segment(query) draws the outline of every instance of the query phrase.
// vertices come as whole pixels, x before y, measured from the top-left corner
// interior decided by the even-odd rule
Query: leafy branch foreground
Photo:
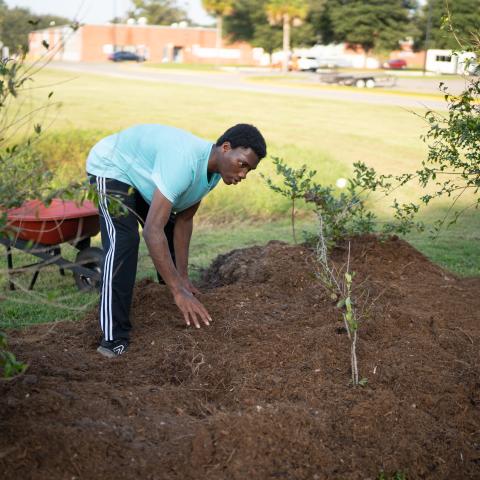
[[[0,331],[0,367],[3,371],[4,377],[9,378],[21,373],[22,373],[27,369],[27,365],[23,363],[18,361],[12,353],[8,350],[8,346],[6,337],[4,333]]]
[[[23,54],[14,58],[0,60],[0,236],[12,235],[8,225],[7,213],[9,209],[18,207],[28,200],[39,200],[48,206],[55,197],[74,200],[81,203],[92,194],[86,183],[73,182],[63,188],[58,188],[52,183],[53,175],[47,167],[41,156],[36,153],[33,147],[38,142],[43,130],[41,118],[55,104],[52,100],[53,92],[48,92],[44,101],[40,106],[30,110],[24,98],[36,74],[46,66],[57,52],[64,46],[69,36],[67,35],[55,45],[50,45],[44,40],[45,54],[38,60],[28,65]],[[27,367],[16,359],[8,349],[5,335],[0,332],[0,371],[7,378],[24,371]],[[75,22],[69,27],[72,35],[79,26]]]
[[[446,214],[432,225],[432,235],[437,235],[442,228],[455,224],[460,216],[468,209],[478,209],[480,205],[480,81],[480,76],[471,80],[467,79],[465,88],[460,94],[452,95],[442,81],[438,87],[444,95],[448,110],[447,115],[428,110],[423,117],[429,127],[427,133],[420,138],[428,145],[428,154],[416,171],[395,175],[380,175],[372,168],[360,163],[355,165],[356,183],[366,191],[379,191],[386,195],[392,196],[396,189],[415,181],[425,193],[413,202],[401,204],[394,198],[393,202],[394,216],[401,226],[398,232],[404,234],[414,229],[424,229],[424,224],[415,221],[415,216],[432,202],[441,198],[446,198],[449,204]],[[466,205],[459,206],[462,198],[467,200]]]

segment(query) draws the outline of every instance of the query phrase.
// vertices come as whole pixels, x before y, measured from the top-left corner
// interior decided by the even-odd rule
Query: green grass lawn
[[[253,123],[261,129],[267,139],[269,155],[283,157],[291,166],[305,164],[318,171],[316,180],[332,185],[338,177],[348,177],[354,162],[363,161],[383,173],[400,173],[415,170],[426,156],[426,147],[418,137],[426,131],[426,124],[416,113],[395,107],[245,92],[222,91],[208,88],[135,81],[45,70],[36,77],[36,86],[45,86],[31,90],[24,108],[34,108],[42,105],[51,89],[59,106],[50,108],[41,120],[48,127],[38,148],[54,168],[60,180],[83,178],[85,157],[92,145],[104,135],[137,123],[162,123],[190,130],[195,134],[213,141],[228,127],[239,122]],[[288,219],[289,202],[268,190],[258,172],[273,175],[273,165],[268,157],[245,183],[235,186],[220,185],[203,203],[199,213],[199,227],[193,236],[191,261],[193,273],[206,266],[217,254],[231,249],[275,239],[291,240]],[[5,275],[1,275],[2,288],[8,299],[0,303],[0,327],[13,327],[33,323],[78,318],[81,312],[96,302],[95,295],[78,294],[71,278],[63,278],[53,271],[42,273],[33,296],[22,292],[6,293]],[[441,265],[461,275],[480,275],[480,220],[476,212],[467,214],[452,228],[444,232],[433,242],[426,233],[409,235],[408,239],[419,249]],[[370,206],[383,218],[388,216],[391,199],[379,197],[370,201]],[[397,194],[400,201],[412,201],[424,192],[413,184]],[[153,270],[142,246],[138,277],[153,276]],[[424,218],[429,220],[442,214],[447,205],[444,201],[428,211]],[[315,230],[315,223],[306,215],[303,228]],[[29,262],[24,258],[16,258],[16,262]],[[28,286],[28,277],[21,279]],[[65,305],[58,308],[53,302]]]
[[[63,177],[78,177],[83,175],[85,158],[90,146],[104,135],[136,123],[157,122],[184,128],[204,138],[215,140],[228,127],[237,122],[250,122],[258,126],[267,138],[269,155],[282,157],[294,166],[304,163],[318,170],[318,180],[331,184],[339,177],[348,175],[354,162],[361,160],[383,172],[398,173],[414,169],[425,156],[426,148],[418,137],[427,127],[423,120],[406,109],[401,108],[256,93],[226,91],[197,87],[105,78],[97,76],[44,71],[37,77],[37,84],[53,87],[31,90],[31,105],[36,106],[44,100],[51,89],[55,91],[54,97],[62,106],[58,109],[50,109],[43,124],[50,125],[41,146],[44,153]],[[202,214],[225,218],[238,217],[266,217],[284,212],[287,207],[285,202],[268,191],[259,175],[256,171],[250,181],[234,187],[219,186],[205,202]],[[257,171],[268,174],[274,170],[268,157]],[[415,191],[407,188],[402,199],[409,198]],[[244,198],[250,198],[247,206]]]

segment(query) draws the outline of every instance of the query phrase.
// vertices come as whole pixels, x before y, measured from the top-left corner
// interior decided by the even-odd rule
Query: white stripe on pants
[[[108,208],[106,193],[106,177],[97,177],[97,188],[99,196],[99,206],[105,220],[109,241],[109,248],[105,258],[100,310],[100,321],[102,330],[106,341],[112,341],[113,337],[112,328],[113,324],[112,307],[112,284],[115,248],[116,234],[114,226]]]

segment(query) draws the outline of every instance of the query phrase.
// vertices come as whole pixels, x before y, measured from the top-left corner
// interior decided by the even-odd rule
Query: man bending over
[[[137,266],[139,239],[138,224],[143,224],[143,236],[160,280],[166,283],[188,326],[209,325],[211,318],[207,310],[194,295],[198,292],[188,278],[188,257],[194,217],[202,198],[216,186],[220,178],[228,185],[234,185],[245,179],[250,170],[254,170],[266,153],[266,143],[258,128],[248,124],[238,124],[228,129],[214,144],[177,128],[154,124],[144,124],[135,126],[105,138],[94,146],[87,159],[87,171],[91,183],[95,183],[98,191],[102,243],[105,254],[99,318],[103,335],[97,351],[110,358],[123,354],[128,349],[131,326],[129,317]],[[128,214],[110,214],[108,207],[113,198],[118,199],[127,208]]]

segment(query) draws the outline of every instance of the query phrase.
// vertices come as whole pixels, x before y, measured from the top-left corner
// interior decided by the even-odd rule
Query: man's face
[[[229,185],[233,184],[234,185],[245,179],[248,173],[256,168],[259,162],[259,160],[255,152],[250,148],[246,148],[242,147],[232,148],[228,141],[221,145],[222,159],[220,163],[219,173],[220,173],[225,184]]]

